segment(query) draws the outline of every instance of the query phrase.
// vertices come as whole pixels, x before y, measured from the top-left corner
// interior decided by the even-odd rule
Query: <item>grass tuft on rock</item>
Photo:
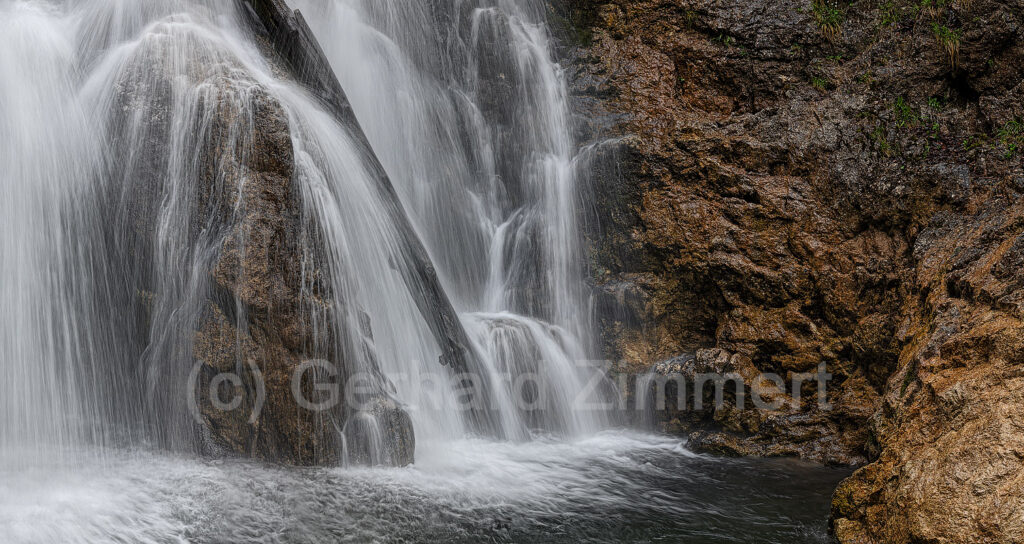
[[[822,34],[828,41],[833,43],[837,42],[842,33],[842,26],[844,15],[835,0],[812,0],[812,11],[819,28]]]
[[[932,26],[933,33],[938,43],[947,55],[952,69],[955,71],[959,64],[959,51],[961,35],[960,31],[956,30],[935,22]]]

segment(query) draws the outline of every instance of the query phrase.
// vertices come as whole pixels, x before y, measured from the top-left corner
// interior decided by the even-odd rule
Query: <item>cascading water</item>
[[[417,432],[426,439],[451,440],[473,430],[436,362],[440,348],[431,338],[430,320],[444,317],[408,312],[414,304],[402,271],[413,267],[357,146],[333,116],[295,85],[276,76],[249,38],[240,12],[222,2],[87,2],[74,7],[27,1],[8,4],[19,12],[7,40],[27,42],[22,19],[44,27],[55,41],[40,50],[45,71],[32,70],[25,43],[12,43],[5,60],[12,104],[24,92],[33,102],[5,124],[26,147],[10,147],[12,205],[20,211],[49,207],[6,229],[11,255],[20,255],[3,300],[10,308],[31,307],[28,331],[8,327],[7,383],[29,383],[28,397],[6,395],[10,442],[24,445],[45,435],[59,441],[88,427],[102,446],[115,436],[189,451],[198,439],[183,390],[194,362],[194,331],[202,330],[225,252],[246,253],[249,233],[234,233],[248,212],[244,187],[260,174],[252,165],[254,118],[262,102],[280,103],[290,126],[295,178],[308,216],[324,239],[332,307],[344,311],[320,336],[338,339],[351,374],[383,372],[381,394],[393,380],[400,401],[411,407]],[[589,355],[589,322],[583,298],[575,216],[576,202],[565,88],[535,13],[509,2],[491,6],[338,3],[309,6],[361,119],[436,263],[441,281],[463,319],[490,390],[491,426],[499,436],[525,440],[531,429],[577,434],[601,428],[601,418],[574,405],[591,376],[576,366]],[[246,336],[248,306],[238,299],[220,313],[231,314],[240,339]],[[431,399],[422,398],[425,377],[442,384]],[[50,123],[42,122],[56,104],[69,112]],[[16,234],[23,224],[41,237],[27,239]],[[373,329],[372,337],[360,325],[366,316]],[[41,150],[67,162],[40,159]],[[239,343],[235,366],[245,365]],[[438,22],[422,29],[422,16]],[[345,39],[330,40],[332,26]],[[61,192],[54,182],[73,184]]]
[[[539,1],[417,2],[364,0],[300,1],[296,4],[306,12],[372,142],[429,249],[443,281],[477,347],[493,384],[504,435],[522,439],[533,429],[578,435],[594,432],[607,424],[593,367],[586,365],[594,356],[589,305],[583,287],[584,272],[577,216],[580,203],[565,81],[560,67],[553,61]],[[415,395],[416,382],[398,382],[400,391]],[[451,420],[450,414],[422,416]]]
[[[81,429],[68,420],[80,416],[85,408],[73,385],[81,377],[67,361],[78,356],[74,332],[79,323],[67,309],[69,293],[68,262],[73,257],[60,203],[66,196],[79,193],[88,179],[97,150],[88,137],[88,120],[76,98],[74,67],[77,59],[69,22],[56,19],[45,5],[26,3],[0,3],[0,162],[0,184],[4,193],[0,203],[0,249],[3,253],[0,305],[4,321],[0,331],[0,462],[14,462],[13,457],[60,451],[63,445],[79,441]]]
[[[293,78],[256,31],[242,3],[225,0],[0,0],[0,256],[0,310],[0,540],[15,542],[271,542],[421,540],[604,540],[760,532],[770,541],[791,542],[795,535],[821,535],[819,514],[794,514],[805,498],[827,490],[823,484],[778,495],[798,506],[776,512],[739,505],[746,518],[738,527],[720,514],[749,487],[745,466],[692,456],[672,439],[608,430],[600,374],[582,363],[596,354],[577,226],[581,194],[564,77],[553,57],[540,0],[302,0],[295,3],[306,13],[413,225],[414,241],[401,225],[359,134]],[[341,463],[394,464],[393,427],[379,407],[402,403],[419,439],[414,467],[298,470],[194,456],[209,451],[213,431],[232,437],[231,419],[198,422],[188,394],[199,351],[217,357],[208,365],[239,372],[251,365],[254,339],[280,343],[277,359],[262,359],[264,374],[293,354],[344,362],[343,374],[370,377],[364,393],[378,408],[325,414],[340,442],[322,441]],[[488,392],[485,426],[461,406],[434,318],[417,289],[420,240],[427,249],[444,290],[470,339],[470,352]],[[265,329],[261,323],[288,322],[274,302],[290,295],[282,282],[242,263],[267,263],[282,244],[301,257],[293,269],[304,332]],[[763,483],[777,485],[797,469],[813,481],[832,482],[836,474],[781,464],[761,470]],[[266,222],[261,206],[275,209],[285,226]],[[292,210],[281,180],[290,181],[298,207]],[[250,374],[236,388],[257,390]],[[697,491],[721,487],[737,492],[719,495]]]

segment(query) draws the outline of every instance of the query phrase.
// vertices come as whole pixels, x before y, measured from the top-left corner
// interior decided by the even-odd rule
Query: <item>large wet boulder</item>
[[[351,367],[345,359],[355,353],[334,332],[339,327],[364,326],[360,323],[336,323],[347,313],[332,305],[331,282],[323,278],[328,272],[316,226],[303,217],[300,190],[295,184],[292,142],[286,112],[268,92],[258,88],[244,95],[249,104],[219,103],[206,149],[208,195],[200,199],[200,205],[227,227],[211,270],[215,293],[201,319],[194,345],[194,357],[203,363],[199,381],[201,415],[214,442],[231,450],[267,460],[303,465],[336,464],[346,462],[405,465],[413,461],[414,440],[411,421],[398,404],[385,396],[375,396],[369,409],[344,397]],[[227,411],[213,405],[212,394],[245,399],[241,408]],[[228,384],[237,391],[218,391],[212,382],[223,373],[241,378]],[[370,420],[375,433],[348,433],[358,422]],[[333,389],[334,395],[320,398],[325,386]]]
[[[288,113],[270,89],[258,82],[228,48],[200,32],[202,20],[177,21],[176,16],[149,28],[112,77],[113,95],[106,128],[115,151],[99,198],[106,222],[106,259],[117,264],[108,278],[97,273],[98,291],[110,293],[111,321],[127,348],[125,368],[117,371],[144,381],[139,401],[144,437],[169,448],[238,455],[294,465],[331,465],[352,461],[404,465],[412,462],[415,442],[410,418],[388,394],[392,388],[364,346],[355,346],[345,331],[369,329],[369,324],[347,322],[355,312],[334,294],[321,228],[305,213]],[[376,382],[373,394],[356,404],[343,396],[355,356]],[[378,434],[346,436],[345,428],[352,419],[374,419]],[[346,451],[372,451],[372,455],[348,459]],[[271,64],[279,62],[269,46],[265,52]],[[127,318],[113,309],[132,309]]]

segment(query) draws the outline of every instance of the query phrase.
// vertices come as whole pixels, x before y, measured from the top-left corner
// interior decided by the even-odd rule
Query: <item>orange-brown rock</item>
[[[1015,248],[1024,226],[1017,219],[1024,189],[1024,5],[1019,0],[921,3],[899,0],[889,2],[660,0],[571,0],[565,16],[577,24],[571,53],[582,136],[595,142],[618,137],[617,144],[598,145],[593,193],[597,213],[590,233],[597,295],[609,356],[638,371],[683,353],[712,348],[747,358],[758,372],[805,373],[824,363],[833,376],[828,412],[809,405],[787,414],[668,414],[662,423],[692,436],[691,444],[728,454],[792,454],[837,463],[870,463],[841,486],[834,506],[835,532],[845,542],[1021,542],[1021,405],[1017,386],[1023,367],[1018,309],[1024,278]]]
[[[907,341],[900,358],[899,369],[889,380],[882,410],[872,420],[872,436],[881,454],[875,463],[858,471],[837,490],[833,503],[834,529],[843,542],[1024,542],[1024,323],[1020,305],[1022,273],[1019,265],[1024,257],[1024,203],[994,197],[969,218],[939,213],[914,248],[919,266],[913,279],[916,293],[920,293],[901,332]]]

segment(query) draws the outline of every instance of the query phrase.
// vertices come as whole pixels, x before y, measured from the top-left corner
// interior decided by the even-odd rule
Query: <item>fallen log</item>
[[[238,0],[251,16],[253,24],[268,37],[274,49],[286,63],[296,81],[302,84],[332,112],[362,150],[392,224],[397,228],[413,267],[397,266],[417,305],[419,311],[428,324],[441,350],[440,363],[451,368],[456,375],[467,377],[460,380],[460,391],[472,395],[471,421],[476,431],[492,435],[500,434],[490,404],[489,384],[480,364],[480,359],[439,280],[432,262],[397,194],[391,180],[373,149],[353,110],[345,92],[318,42],[299,11],[290,9],[283,0]]]

